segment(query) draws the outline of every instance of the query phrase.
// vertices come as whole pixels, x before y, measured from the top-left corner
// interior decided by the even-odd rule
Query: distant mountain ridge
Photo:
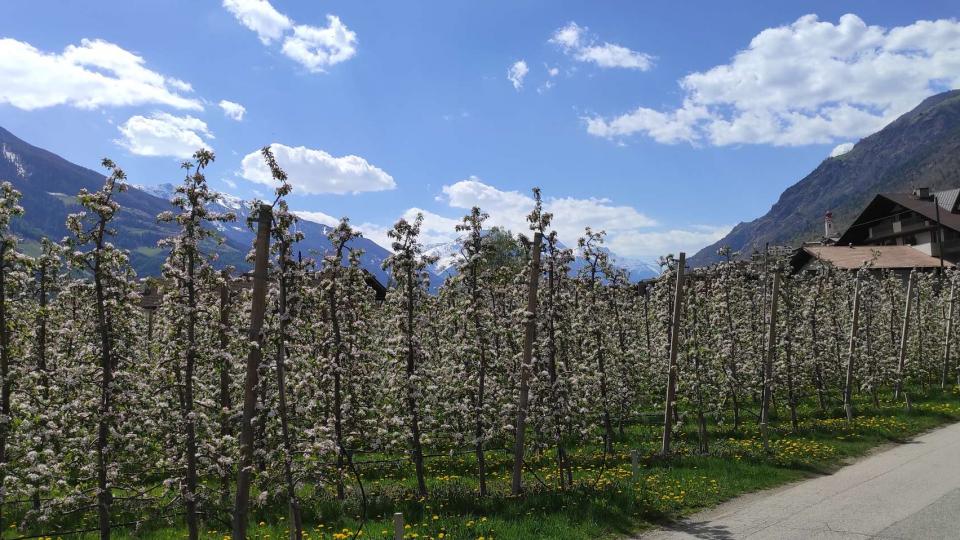
[[[237,219],[233,222],[213,224],[219,234],[228,242],[245,246],[249,250],[255,236],[253,231],[247,226],[247,219],[250,214],[249,201],[225,193],[218,193],[219,201],[211,206],[211,210],[222,213],[233,212]],[[331,226],[299,218],[296,226],[304,235],[304,239],[293,246],[294,253],[300,252],[304,257],[312,257],[318,259],[334,248],[327,238]],[[387,272],[382,269],[382,261],[391,253],[371,240],[359,237],[348,244],[351,249],[362,249],[361,266],[374,275],[385,285],[388,281]],[[138,185],[131,186],[165,201],[170,201],[177,187],[170,182],[152,186]]]
[[[47,237],[58,241],[69,234],[65,225],[66,215],[82,210],[75,197],[82,187],[92,191],[100,188],[105,178],[102,173],[74,164],[49,151],[33,146],[0,127],[0,181],[9,179],[23,195],[21,203],[25,209],[25,215],[13,223],[14,232],[23,240],[22,248],[29,253],[37,253],[41,237]],[[140,276],[154,276],[159,274],[168,251],[157,246],[157,241],[176,233],[175,225],[157,222],[157,214],[171,209],[170,200],[176,188],[176,184],[164,183],[155,185],[139,184],[132,178],[128,190],[117,195],[117,201],[122,207],[115,220],[116,235],[112,241],[119,247],[129,250],[132,265]],[[251,247],[255,234],[247,225],[250,202],[221,192],[218,201],[211,209],[218,212],[233,211],[237,216],[236,222],[212,224],[222,242],[216,249],[219,267],[230,265],[243,272],[251,268],[245,258]],[[425,253],[438,256],[439,260],[429,268],[431,288],[436,290],[446,278],[456,275],[456,261],[460,256],[460,241],[454,241],[424,246]],[[307,257],[320,257],[333,248],[327,237],[330,226],[301,218],[297,225],[305,237],[293,249]],[[363,250],[360,265],[386,285],[390,276],[382,268],[382,262],[391,252],[368,238],[358,238],[350,243],[349,247]],[[656,261],[624,258],[611,254],[612,262],[628,271],[633,281],[655,277],[661,272]],[[571,272],[576,273],[583,261],[577,258]]]
[[[0,180],[9,180],[23,195],[21,203],[25,210],[23,218],[14,220],[12,227],[15,233],[23,239],[23,249],[29,253],[38,249],[39,239],[46,237],[59,241],[68,234],[65,224],[66,215],[82,210],[75,197],[82,187],[92,191],[100,188],[105,180],[103,174],[72,163],[49,151],[33,146],[0,127]],[[131,264],[140,276],[158,275],[167,251],[156,246],[158,241],[177,232],[173,225],[156,221],[157,214],[172,209],[169,200],[176,186],[170,183],[152,186],[132,184],[126,192],[118,194],[116,200],[122,207],[115,220],[116,234],[112,241],[119,247],[130,251]],[[220,211],[233,211],[238,215],[235,223],[217,224],[216,229],[223,242],[216,249],[219,256],[218,266],[232,265],[242,272],[250,268],[245,258],[252,244],[254,232],[247,227],[248,203],[232,196],[222,195],[221,202],[214,209]],[[293,248],[306,256],[321,256],[333,248],[327,238],[328,226],[301,219],[298,226],[306,238]],[[359,238],[350,243],[349,247],[365,250],[360,263],[385,284],[388,279],[380,264],[390,252],[369,239]]]
[[[824,212],[832,211],[837,229],[843,231],[875,194],[881,192],[906,192],[915,187],[929,187],[933,189],[960,187],[960,90],[953,90],[930,97],[876,133],[861,140],[849,152],[825,160],[807,176],[786,190],[766,214],[752,221],[739,223],[727,236],[700,251],[689,260],[692,265],[701,266],[719,261],[717,249],[726,245],[746,255],[755,250],[762,251],[765,245],[794,245],[822,237]]]
[[[437,261],[428,269],[432,275],[441,280],[457,274],[456,263],[462,258],[461,249],[462,243],[458,240],[454,241],[424,245],[424,254],[437,257]],[[656,277],[662,272],[658,261],[620,257],[607,250],[610,260],[614,265],[627,271],[630,281],[635,282]],[[570,266],[570,274],[575,276],[586,263],[579,255]],[[567,248],[565,244],[558,242],[560,248]]]

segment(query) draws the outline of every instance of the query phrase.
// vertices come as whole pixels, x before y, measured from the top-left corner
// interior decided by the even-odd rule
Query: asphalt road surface
[[[666,528],[649,532],[639,537],[644,540],[690,539],[721,540],[744,539],[758,540],[765,539],[960,539],[960,423],[937,430],[859,461],[833,474],[738,498]]]

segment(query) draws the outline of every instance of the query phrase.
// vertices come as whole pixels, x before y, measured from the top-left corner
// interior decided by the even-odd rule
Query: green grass
[[[624,439],[616,443],[613,455],[605,456],[598,447],[582,447],[571,452],[576,474],[573,489],[557,490],[555,465],[552,452],[529,456],[528,464],[536,473],[525,476],[528,493],[518,499],[508,496],[511,459],[506,451],[491,451],[488,455],[492,496],[477,498],[473,454],[434,458],[428,461],[430,497],[422,500],[413,497],[412,467],[390,463],[363,466],[363,479],[369,498],[361,538],[393,538],[392,513],[402,511],[408,525],[407,538],[506,539],[561,538],[576,539],[621,537],[719,503],[742,494],[825,473],[881,444],[898,442],[936,426],[960,420],[960,395],[955,391],[946,393],[934,390],[914,398],[914,410],[910,413],[887,397],[876,409],[865,399],[857,404],[858,415],[853,425],[846,425],[840,406],[821,412],[810,403],[801,405],[799,429],[794,433],[782,405],[773,421],[770,438],[771,452],[765,451],[755,424],[744,424],[737,433],[729,426],[710,425],[708,454],[699,454],[695,427],[690,422],[676,440],[675,454],[668,459],[658,457],[660,427],[642,424],[628,426]],[[350,487],[346,501],[337,502],[328,489],[304,494],[304,514],[309,539],[352,538],[361,524],[361,504],[356,490]],[[287,537],[287,520],[281,500],[251,515],[250,537],[265,540],[281,540]],[[146,523],[138,530],[116,529],[116,538],[179,539],[187,536],[180,517]],[[203,537],[221,539],[230,532],[223,523],[210,522],[206,524]],[[630,458],[632,449],[639,450],[641,466],[634,478]],[[92,538],[94,533],[63,536],[67,538]],[[363,456],[368,461],[384,456]],[[3,538],[16,538],[11,530]]]

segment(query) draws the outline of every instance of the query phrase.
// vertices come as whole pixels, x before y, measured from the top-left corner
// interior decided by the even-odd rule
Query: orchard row
[[[472,452],[478,496],[490,494],[486,455],[491,448],[513,449],[512,494],[525,491],[525,455],[547,452],[556,458],[550,489],[569,489],[575,481],[571,450],[595,443],[608,452],[627,426],[647,414],[664,418],[663,454],[670,454],[672,433],[685,418],[697,422],[699,452],[709,452],[708,422],[767,427],[774,411],[784,411],[796,429],[798,403],[813,396],[823,410],[842,403],[853,418],[852,396],[894,387],[909,405],[905,390],[922,385],[945,385],[957,374],[951,351],[955,275],[951,272],[904,277],[867,268],[851,273],[828,268],[794,274],[779,251],[739,258],[725,251],[726,261],[706,269],[686,270],[682,258],[664,257],[661,277],[638,285],[610,261],[602,233],[587,229],[573,250],[560,243],[536,191],[526,236],[486,227],[487,215],[475,207],[457,227],[462,243],[454,274],[432,292],[427,270],[435,260],[425,254],[420,239],[421,219],[398,221],[390,233],[392,253],[383,263],[391,278],[386,298],[379,301],[349,244],[357,235],[346,219],[329,231],[330,251],[315,260],[293,255],[301,235],[285,200],[292,188],[267,147],[262,153],[278,185],[274,202],[254,201],[250,225],[258,232],[250,257],[254,270],[243,278],[215,269],[216,225],[236,218],[209,210],[217,195],[208,189],[204,173],[214,155],[198,151],[162,220],[175,225],[161,279],[153,281],[161,302],[144,307],[142,282],[135,277],[126,253],[111,245],[111,224],[121,210],[114,196],[126,188],[123,171],[105,159],[109,174],[102,189],[76,196],[84,210],[66,220],[71,235],[61,242],[43,240],[39,255],[23,254],[10,226],[23,212],[16,189],[5,182],[0,197],[0,528],[16,519],[22,527],[46,531],[95,519],[103,539],[115,524],[157,515],[183,516],[191,538],[198,538],[203,523],[232,520],[234,538],[244,538],[251,507],[267,505],[289,507],[291,535],[300,539],[302,507],[315,499],[344,499],[352,490],[360,456],[391,457],[413,464],[408,491],[427,497],[426,461],[431,453]]]

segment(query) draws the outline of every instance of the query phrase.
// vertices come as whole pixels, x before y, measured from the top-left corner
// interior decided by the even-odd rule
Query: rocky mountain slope
[[[877,192],[908,192],[914,187],[929,187],[936,189],[960,187],[960,90],[953,90],[930,97],[880,131],[861,140],[848,153],[826,159],[815,170],[783,193],[767,214],[752,221],[738,224],[726,237],[698,252],[689,262],[694,265],[705,265],[718,261],[717,249],[726,245],[744,254],[764,249],[764,245],[796,245],[803,241],[819,239],[823,233],[823,214],[832,210],[837,228],[842,232]]]

